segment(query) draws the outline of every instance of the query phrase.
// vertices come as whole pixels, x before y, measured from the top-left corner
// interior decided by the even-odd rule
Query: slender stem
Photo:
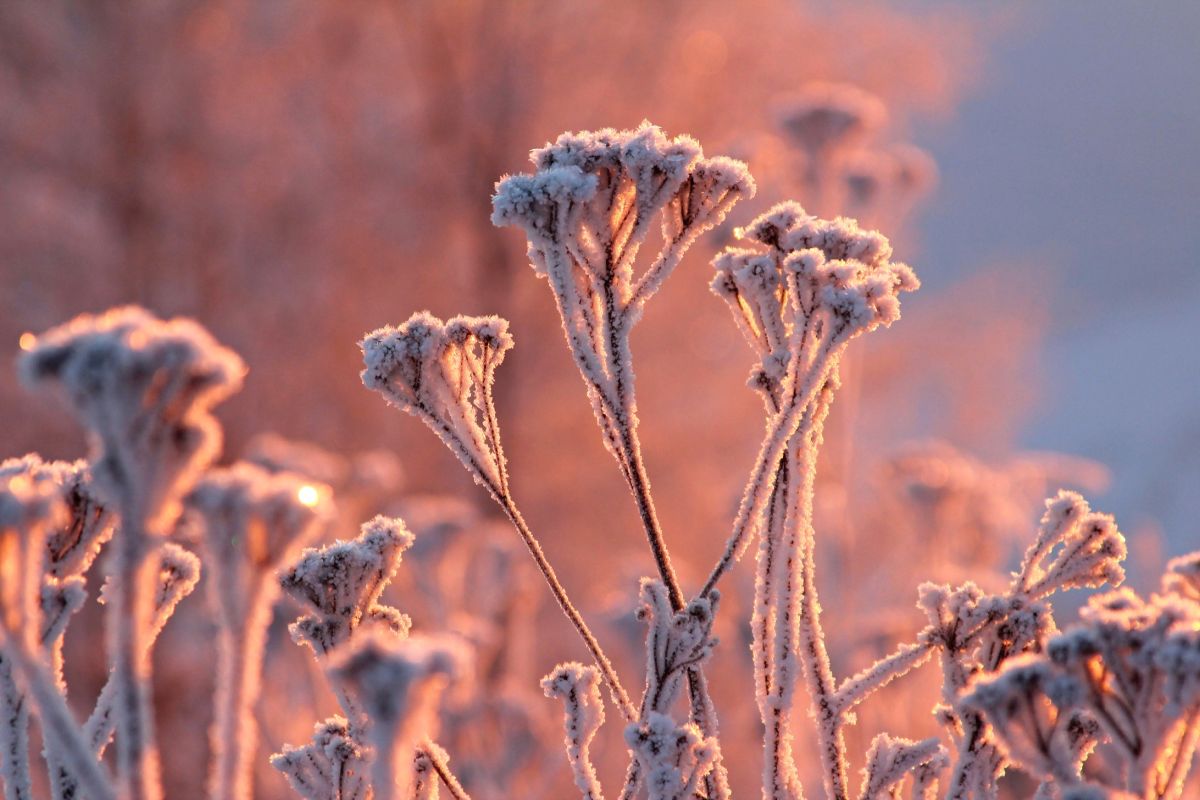
[[[842,681],[834,695],[833,699],[839,712],[846,712],[892,681],[922,664],[931,657],[934,651],[934,643],[922,635],[916,643],[906,644],[861,672]]]
[[[565,589],[545,555],[539,542],[530,530],[519,510],[509,494],[495,494],[497,500],[526,545],[543,577],[563,612],[576,629],[600,670],[609,689],[627,721],[636,721],[637,714],[628,694],[623,687],[612,664],[580,613],[570,599]]]

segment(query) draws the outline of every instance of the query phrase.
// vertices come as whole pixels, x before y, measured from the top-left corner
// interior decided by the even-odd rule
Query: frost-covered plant
[[[214,342],[207,332],[188,319],[158,320],[140,308],[126,307],[97,316],[83,315],[38,337],[21,359],[21,374],[28,384],[57,383],[92,437],[96,451],[91,468],[98,488],[121,518],[109,567],[110,583],[105,596],[110,611],[109,652],[116,688],[118,740],[118,779],[122,793],[131,798],[153,800],[160,794],[158,756],[154,741],[148,682],[156,561],[153,557],[157,542],[170,531],[179,512],[179,502],[200,469],[214,458],[220,442],[220,428],[211,415],[211,408],[239,388],[245,368],[238,356]]]
[[[546,278],[554,294],[570,350],[581,373],[607,448],[613,454],[633,495],[657,569],[673,610],[681,610],[687,601],[674,571],[654,505],[637,432],[638,417],[629,336],[647,304],[699,236],[722,222],[732,205],[755,194],[756,187],[744,163],[721,157],[705,157],[697,141],[685,136],[670,138],[648,122],[633,130],[566,133],[530,155],[537,172],[506,177],[496,184],[492,220],[498,226],[518,226],[527,234],[529,259],[536,273]],[[716,721],[704,717],[709,711],[703,676],[696,668],[688,670],[694,717],[707,732],[715,730]],[[634,274],[638,253],[657,223],[663,237],[656,254],[639,276]]]
[[[1012,761],[1041,779],[1069,786],[1082,782],[1080,769],[1101,736],[1110,744],[1101,751],[1121,765],[1116,777],[1124,776],[1124,790],[1147,800],[1180,799],[1200,735],[1200,607],[1191,580],[1180,580],[1200,562],[1200,552],[1171,562],[1161,591],[1144,600],[1128,588],[1093,597],[1081,614],[1082,622],[1049,640],[1044,651],[1013,662],[991,678],[978,681],[960,702],[981,710]],[[1079,726],[1082,719],[1089,728],[1088,747],[1076,747]]]
[[[1111,517],[1091,511],[1080,495],[1064,491],[1048,501],[1035,541],[1026,552],[1006,592],[989,596],[971,582],[955,588],[927,583],[919,587],[919,606],[929,618],[929,627],[918,637],[923,646],[936,647],[942,663],[943,703],[937,713],[958,754],[950,780],[948,796],[966,798],[995,796],[995,782],[1003,772],[1007,761],[974,705],[959,706],[959,697],[974,679],[996,672],[1008,660],[1029,652],[1039,652],[1056,629],[1048,598],[1058,591],[1120,584],[1125,577],[1121,563],[1126,553],[1124,540]]]
[[[210,739],[213,756],[209,795],[217,800],[248,800],[252,795],[251,779],[258,736],[253,711],[259,693],[267,630],[279,588],[274,573],[295,551],[315,534],[331,509],[328,490],[286,473],[272,474],[249,463],[238,463],[227,469],[213,469],[203,476],[185,500],[198,520],[208,572],[208,598],[218,625],[217,694]]]
[[[449,679],[460,675],[468,659],[462,642],[450,636],[431,637],[421,636],[400,637],[368,633],[358,637],[330,668],[331,679],[348,690],[363,713],[366,740],[373,750],[372,784],[375,800],[387,800],[394,796],[405,798],[413,792],[416,776],[414,765],[419,749],[426,760],[435,761],[434,749],[427,745],[436,735],[436,715],[441,693]]]
[[[648,123],[635,130],[568,134],[533,154],[537,173],[507,178],[497,185],[494,222],[524,227],[534,268],[550,282],[604,439],[632,493],[659,575],[641,580],[638,617],[645,626],[644,683],[636,703],[543,552],[513,498],[493,395],[496,370],[513,344],[506,321],[493,317],[436,318],[425,312],[363,338],[364,383],[432,428],[510,520],[595,663],[563,662],[541,681],[544,693],[563,703],[563,739],[575,786],[585,800],[605,797],[592,751],[605,718],[602,683],[620,710],[629,759],[619,800],[729,800],[730,786],[706,674],[718,652],[719,584],[756,540],[755,597],[747,619],[762,750],[763,800],[801,800],[815,763],[826,800],[994,799],[1004,770],[1017,766],[1041,780],[1037,800],[1181,799],[1200,728],[1200,553],[1171,561],[1160,592],[1146,600],[1124,590],[1092,598],[1080,624],[1060,634],[1049,601],[1059,591],[1121,584],[1126,545],[1113,520],[1068,491],[1050,499],[1036,536],[1003,591],[988,593],[973,583],[921,585],[918,606],[928,621],[911,642],[840,682],[835,676],[817,594],[814,498],[817,458],[849,342],[899,318],[899,294],[918,288],[913,270],[893,259],[888,239],[846,218],[817,219],[795,203],[781,203],[752,221],[716,259],[712,290],[727,303],[757,358],[749,383],[765,403],[765,433],[723,552],[698,590],[687,595],[675,574],[653,503],[639,444],[629,331],[690,244],[755,187],[739,162],[705,158],[694,140],[667,137]],[[211,796],[249,798],[254,737],[271,733],[256,707],[272,605],[280,593],[303,608],[289,629],[296,643],[307,646],[339,706],[302,746],[285,746],[269,761],[306,800],[468,798],[438,737],[447,727],[508,764],[505,736],[526,740],[534,729],[525,713],[505,728],[506,684],[503,663],[527,642],[511,615],[527,613],[509,548],[463,548],[461,513],[412,509],[437,558],[410,585],[444,584],[427,594],[439,629],[411,635],[412,620],[382,599],[414,537],[401,520],[377,515],[354,538],[296,552],[329,519],[329,490],[283,468],[321,472],[320,460],[275,442],[257,461],[207,471],[220,437],[210,409],[238,386],[242,364],[191,322],[163,321],[129,308],[80,318],[31,342],[21,368],[27,381],[59,381],[96,442],[91,463],[53,464],[32,456],[0,463],[0,775],[7,800],[31,799],[30,712],[38,719],[53,800],[155,798],[162,792],[148,703],[151,648],[178,604],[198,584],[201,560],[168,539],[185,504],[200,538],[218,637]],[[940,738],[913,739],[874,730],[855,794],[846,731],[864,701],[937,655],[941,666]],[[111,534],[105,587],[111,674],[83,726],[66,704],[61,647],[66,623],[85,600],[85,574]],[[846,115],[792,120],[813,154],[826,154],[865,123],[852,108]],[[657,255],[635,279],[636,254],[656,222],[664,235]],[[986,494],[951,488],[962,503],[995,522]],[[114,732],[119,748],[115,782],[103,760]],[[345,463],[325,458],[325,473],[347,482]],[[489,674],[472,681],[473,660]],[[461,713],[456,702],[488,710]]]

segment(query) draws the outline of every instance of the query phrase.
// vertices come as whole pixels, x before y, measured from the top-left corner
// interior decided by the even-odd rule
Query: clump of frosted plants
[[[839,682],[828,657],[816,580],[815,471],[826,420],[849,342],[898,320],[901,295],[919,284],[884,236],[851,220],[814,218],[795,202],[779,203],[737,232],[740,241],[715,257],[712,289],[729,307],[755,356],[749,385],[763,398],[766,428],[724,550],[702,584],[687,592],[673,569],[639,444],[630,330],[690,245],[755,188],[743,164],[704,156],[696,142],[644,125],[634,130],[568,134],[534,153],[535,172],[498,183],[493,221],[525,230],[532,266],[550,284],[603,437],[633,497],[658,575],[641,579],[639,618],[647,629],[641,696],[630,694],[525,521],[511,487],[493,395],[497,369],[513,345],[506,321],[493,317],[436,318],[424,312],[363,338],[364,383],[432,428],[511,522],[594,663],[560,663],[541,683],[546,695],[562,702],[565,751],[577,789],[586,800],[605,796],[591,750],[605,719],[602,685],[621,714],[628,761],[618,794],[621,800],[729,800],[728,765],[705,672],[722,654],[715,632],[721,581],[756,541],[755,595],[750,617],[753,693],[762,727],[761,792],[765,800],[801,800],[803,766],[816,763],[827,800],[948,797],[954,800],[993,800],[1005,769],[1021,768],[1041,781],[1040,800],[1110,797],[1180,798],[1200,732],[1200,553],[1171,562],[1160,592],[1145,600],[1125,590],[1093,598],[1078,625],[1060,633],[1049,600],[1058,591],[1120,584],[1126,545],[1114,522],[1068,491],[1050,499],[1035,538],[1003,592],[989,594],[973,583],[920,586],[917,603],[928,624],[889,655]],[[306,800],[469,797],[438,740],[448,690],[471,677],[468,638],[431,631],[410,635],[411,618],[381,599],[413,537],[401,520],[377,515],[354,538],[296,552],[327,521],[330,497],[310,479],[244,463],[209,471],[220,439],[211,409],[241,381],[242,363],[194,324],[128,308],[77,319],[34,340],[21,365],[29,383],[58,382],[95,442],[90,463],[57,464],[29,456],[0,463],[0,770],[7,800],[32,798],[27,732],[33,711],[41,729],[52,798],[155,799],[162,793],[149,704],[151,648],[176,606],[199,581],[200,559],[168,539],[185,503],[199,532],[219,634],[218,680],[210,793],[219,798],[247,798],[266,627],[277,595],[301,606],[291,637],[310,651],[339,705],[304,745],[283,747],[270,762]],[[858,706],[937,656],[943,689],[934,713],[944,735],[920,740],[880,731],[863,754],[862,785],[853,792],[845,730]],[[104,586],[111,676],[82,725],[66,704],[60,644],[66,624],[85,599],[84,575],[110,537]],[[634,265],[655,224],[662,243],[640,275]],[[102,758],[114,733],[118,746],[115,781]],[[844,138],[852,127],[832,118],[820,123]]]
[[[604,796],[590,748],[605,716],[599,686],[605,683],[625,718],[631,760],[620,796],[728,798],[729,789],[702,666],[713,658],[712,622],[720,598],[716,586],[756,536],[759,543],[752,627],[756,693],[763,726],[763,797],[774,800],[803,796],[796,754],[811,741],[828,799],[851,796],[843,728],[853,720],[853,709],[876,691],[940,654],[944,700],[937,713],[948,740],[913,741],[881,732],[868,752],[860,798],[895,797],[909,783],[914,797],[933,798],[941,782],[950,798],[993,798],[1009,758],[982,712],[959,698],[1010,660],[1041,651],[1056,630],[1047,598],[1058,590],[1120,583],[1124,543],[1110,518],[1092,513],[1076,494],[1053,498],[1038,535],[1005,594],[987,595],[973,585],[921,587],[920,604],[930,622],[914,641],[839,684],[831,671],[816,593],[813,494],[817,456],[843,353],[852,340],[899,318],[899,296],[919,286],[912,269],[893,259],[888,239],[847,219],[817,219],[795,203],[780,203],[737,233],[743,241],[718,255],[712,288],[728,305],[757,358],[749,383],[764,399],[767,429],[724,553],[690,603],[672,569],[638,444],[629,331],[698,230],[718,221],[732,201],[749,194],[753,185],[740,164],[704,160],[695,144],[644,125],[636,130],[567,134],[533,154],[536,173],[505,178],[497,185],[493,221],[525,231],[532,265],[553,290],[573,360],[580,368],[602,435],[633,495],[660,575],[643,581],[643,619],[648,626],[647,667],[641,703],[636,707],[524,522],[508,484],[491,393],[497,357],[513,345],[501,321],[458,318],[445,323],[421,312],[397,328],[380,329],[363,340],[365,384],[434,429],[510,517],[596,663],[559,665],[542,683],[547,695],[563,701],[566,751],[577,788],[585,799]],[[871,128],[867,103],[839,114],[815,113],[789,121],[814,160]],[[635,278],[634,262],[652,218],[660,218],[664,242],[644,273]],[[1080,720],[1069,743],[1076,762],[1091,745],[1091,727]],[[797,715],[801,686],[806,687],[814,730],[807,736]],[[673,716],[686,674],[691,710],[686,721]],[[499,347],[473,333],[480,324],[506,333]]]

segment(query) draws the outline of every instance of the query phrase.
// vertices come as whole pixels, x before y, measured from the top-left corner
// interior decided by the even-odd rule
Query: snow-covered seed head
[[[178,509],[176,502],[198,469],[214,457],[220,445],[220,428],[211,414],[212,407],[240,388],[246,367],[235,353],[217,344],[201,326],[189,319],[160,320],[141,308],[124,306],[99,315],[84,314],[37,337],[20,359],[20,372],[27,385],[59,384],[77,416],[93,435],[98,451],[92,465],[97,483],[110,499],[126,505],[123,511],[143,515],[152,529],[164,529]]]
[[[297,643],[308,644],[319,657],[326,654],[348,639],[359,626],[368,621],[378,622],[397,633],[405,634],[409,626],[408,619],[394,609],[378,604],[378,599],[397,569],[402,553],[412,544],[412,537],[401,520],[378,516],[363,525],[361,535],[352,541],[340,541],[319,549],[306,548],[295,565],[281,575],[279,583],[286,594],[308,607],[312,613],[301,617],[289,627]]]
[[[263,573],[273,570],[299,546],[316,533],[321,523],[332,514],[332,498],[329,488],[294,474],[269,472],[251,463],[239,462],[227,468],[210,470],[197,483],[185,501],[198,520],[207,551],[220,568],[231,568],[242,563],[253,573]]]
[[[814,82],[804,87],[779,115],[779,124],[785,134],[811,158],[815,159],[855,148],[887,122],[886,108],[879,98],[857,87],[843,84]]]
[[[1042,654],[1028,653],[1007,659],[998,672],[981,674],[960,698],[960,708],[980,713],[991,728],[992,736],[1004,757],[1038,778],[1048,781],[1064,774],[1078,774],[1081,763],[1102,738],[1098,723],[1084,707],[1089,695],[1084,683],[1075,676],[1060,669]]]
[[[454,317],[444,322],[428,312],[418,312],[398,327],[385,327],[372,332],[360,342],[365,368],[360,375],[365,386],[380,393],[388,402],[424,421],[466,466],[475,479],[493,491],[502,491],[507,480],[493,401],[494,373],[513,344],[506,320],[498,317]]]
[[[279,588],[272,575],[282,564],[292,558],[300,546],[313,537],[333,514],[329,488],[293,474],[269,472],[253,464],[240,462],[228,468],[209,470],[184,500],[199,530],[209,571],[210,600],[223,626],[232,629],[255,625],[267,611]]]
[[[1037,538],[1025,555],[1014,585],[1017,589],[1035,597],[1044,597],[1053,592],[1076,588],[1095,588],[1107,584],[1116,586],[1123,582],[1125,575],[1122,563],[1127,553],[1125,541],[1112,516],[1091,511],[1085,500],[1075,492],[1061,491],[1055,497],[1046,501],[1046,511],[1042,518]]]

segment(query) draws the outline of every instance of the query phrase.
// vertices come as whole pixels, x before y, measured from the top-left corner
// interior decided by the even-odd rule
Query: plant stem
[[[493,493],[530,552],[538,568],[562,610],[577,631],[596,663],[624,717],[631,722],[637,719],[636,711],[613,666],[578,610],[571,601],[565,589],[545,555],[538,541],[529,528],[511,496],[506,493],[498,493],[493,486]]]

